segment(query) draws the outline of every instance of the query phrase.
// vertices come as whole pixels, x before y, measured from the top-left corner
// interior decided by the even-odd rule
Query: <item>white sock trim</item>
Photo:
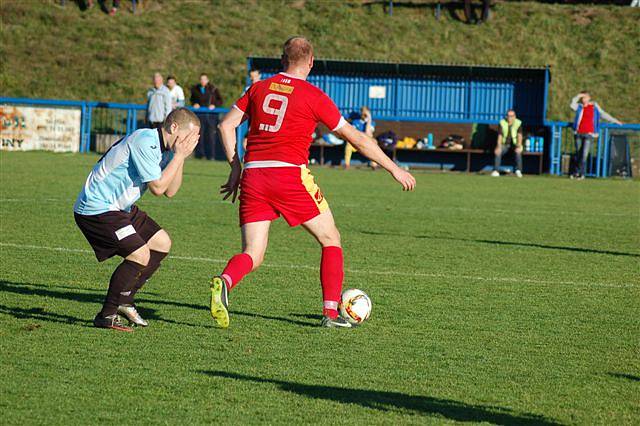
[[[222,274],[221,277],[226,281],[227,287],[231,287],[233,285],[231,277],[227,274]]]
[[[325,309],[337,310],[338,308],[338,302],[336,301],[324,301],[324,303],[323,305]]]

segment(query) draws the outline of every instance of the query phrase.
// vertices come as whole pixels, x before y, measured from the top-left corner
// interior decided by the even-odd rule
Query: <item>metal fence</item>
[[[623,125],[601,124],[599,136],[592,145],[586,164],[586,175],[592,177],[611,177],[610,163],[611,153],[611,136],[616,135],[627,135],[629,151],[627,154],[630,159],[640,162],[640,124],[627,124]],[[549,161],[549,173],[560,176],[570,173],[576,152],[572,123],[566,122],[546,122],[550,130]]]
[[[35,106],[70,108],[79,108],[81,112],[81,123],[79,152],[88,152],[95,148],[97,137],[101,135],[121,136],[130,134],[137,129],[146,126],[146,105],[85,101],[54,100],[0,97],[0,103]],[[640,165],[640,124],[629,124],[621,125],[603,124],[600,129],[600,135],[592,146],[586,167],[586,175],[593,177],[606,177],[611,176],[610,164],[611,150],[611,136],[622,134],[627,135],[629,151],[627,155]],[[549,158],[549,173],[553,175],[561,175],[569,173],[573,157],[576,153],[571,122],[546,122],[550,137],[546,148]],[[242,143],[247,131],[246,121],[237,131],[237,145],[239,154],[242,159]],[[228,112],[228,108],[218,108],[211,110],[204,108],[197,109],[188,108],[199,114],[224,114]],[[446,120],[436,120],[395,117],[398,121],[448,121]],[[467,120],[450,120],[450,122],[462,122]]]

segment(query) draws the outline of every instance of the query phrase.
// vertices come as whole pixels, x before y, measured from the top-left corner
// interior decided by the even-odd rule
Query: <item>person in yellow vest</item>
[[[499,132],[496,147],[494,152],[495,156],[494,161],[494,169],[490,176],[496,177],[500,176],[499,170],[503,156],[510,151],[514,152],[516,160],[516,169],[515,173],[517,177],[522,178],[522,159],[523,145],[522,122],[516,118],[515,110],[511,109],[507,111],[506,118],[499,121]]]

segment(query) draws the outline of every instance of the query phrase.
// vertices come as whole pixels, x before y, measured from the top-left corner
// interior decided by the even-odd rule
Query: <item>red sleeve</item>
[[[233,106],[235,108],[248,115],[248,111],[247,111],[249,104],[249,90],[246,90],[244,94],[237,100]]]
[[[323,92],[319,97],[315,104],[313,112],[317,120],[321,122],[332,131],[336,130],[342,126],[345,121],[335,103]]]

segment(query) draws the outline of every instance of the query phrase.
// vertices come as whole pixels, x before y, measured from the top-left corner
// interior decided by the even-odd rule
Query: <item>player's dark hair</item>
[[[176,123],[179,127],[183,127],[188,126],[190,122],[195,126],[200,127],[200,121],[198,117],[193,112],[186,108],[182,107],[174,110],[167,116],[163,123],[163,127],[165,131],[169,132],[172,124]]]
[[[173,75],[169,75],[167,78],[167,82],[169,80],[176,80],[176,79]]]
[[[284,43],[283,47],[282,60],[285,67],[308,60],[313,54],[313,46],[307,39],[301,36],[295,36],[290,38]]]

